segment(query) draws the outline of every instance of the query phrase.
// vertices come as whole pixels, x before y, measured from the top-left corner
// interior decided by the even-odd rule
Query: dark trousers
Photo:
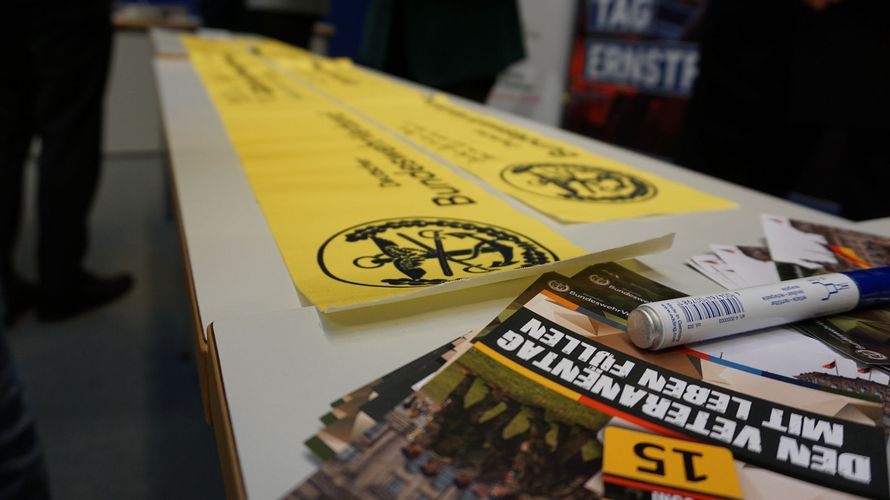
[[[72,1],[70,6],[46,6],[34,1],[34,5],[16,5],[4,14],[8,21],[0,32],[0,46],[6,55],[0,75],[0,274],[8,276],[12,270],[12,257],[21,219],[24,165],[32,136],[40,139],[38,202],[38,264],[41,289],[45,295],[63,295],[80,277],[82,261],[87,249],[87,220],[98,182],[101,154],[102,110],[111,49],[111,31],[108,6],[84,6]]]
[[[259,34],[299,47],[308,48],[311,39],[313,27],[319,16],[314,14],[306,14],[290,12],[253,10],[248,9],[246,14],[247,30]]]
[[[45,463],[33,419],[24,400],[22,388],[16,372],[3,328],[5,315],[3,298],[5,283],[0,276],[0,500],[44,500],[50,498],[49,485]]]

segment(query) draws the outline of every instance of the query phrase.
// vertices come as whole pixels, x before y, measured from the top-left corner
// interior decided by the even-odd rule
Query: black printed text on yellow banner
[[[733,208],[734,203],[632,167],[619,161],[546,136],[452,102],[443,95],[429,95],[382,78],[342,60],[330,60],[275,42],[260,42],[255,45],[262,54],[315,87],[453,164],[476,176],[495,188],[560,221],[567,222],[593,222],[659,214],[683,213]]]
[[[193,63],[205,83],[238,154],[293,279],[300,290],[322,310],[373,301],[410,291],[415,288],[543,264],[578,256],[585,252],[537,221],[522,214],[472,182],[435,163],[349,111],[292,80],[283,78],[257,57],[233,43],[184,38]]]

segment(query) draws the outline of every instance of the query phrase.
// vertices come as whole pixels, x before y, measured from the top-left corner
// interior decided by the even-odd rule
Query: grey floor
[[[169,216],[162,156],[156,155],[106,157],[103,181],[92,216],[92,243],[86,267],[99,272],[127,271],[135,275],[136,287],[127,297],[112,305],[60,324],[40,324],[30,315],[8,333],[27,396],[35,413],[47,460],[55,499],[212,499],[225,497],[212,430],[204,421],[191,340],[192,327],[176,224]],[[18,261],[26,275],[33,276],[34,225],[32,212],[27,215]]]

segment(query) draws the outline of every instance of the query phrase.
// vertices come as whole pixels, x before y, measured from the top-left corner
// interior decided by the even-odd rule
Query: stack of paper
[[[677,349],[656,353],[637,350],[624,335],[627,314],[641,303],[685,295],[613,263],[594,265],[571,277],[550,273],[543,275],[498,316],[476,334],[471,333],[339,399],[323,419],[328,426],[306,443],[324,460],[318,471],[290,494],[289,498],[586,498],[636,490],[685,495],[756,498],[774,497],[778,491],[802,499],[852,494],[886,498],[888,491],[882,401],[870,391],[844,391],[781,375],[789,349],[805,352],[825,346],[795,332],[781,347],[755,339],[722,341],[721,350],[744,344],[747,366],[730,357],[713,356],[713,349]]]

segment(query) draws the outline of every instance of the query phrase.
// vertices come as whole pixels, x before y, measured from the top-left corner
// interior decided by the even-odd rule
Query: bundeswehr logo
[[[554,163],[539,163],[510,166],[501,171],[501,178],[510,185],[524,191],[552,198],[585,202],[595,202],[618,203],[639,201],[651,198],[658,192],[654,185],[636,176],[605,168],[578,164]]]
[[[612,283],[608,278],[601,276],[597,274],[592,274],[587,277],[593,283],[600,286],[608,286]]]
[[[539,243],[514,231],[489,224],[465,220],[424,217],[379,220],[348,228],[329,238],[318,251],[318,263],[325,274],[339,281],[364,286],[401,288],[427,286],[498,271],[534,266],[559,260],[558,256]]]

